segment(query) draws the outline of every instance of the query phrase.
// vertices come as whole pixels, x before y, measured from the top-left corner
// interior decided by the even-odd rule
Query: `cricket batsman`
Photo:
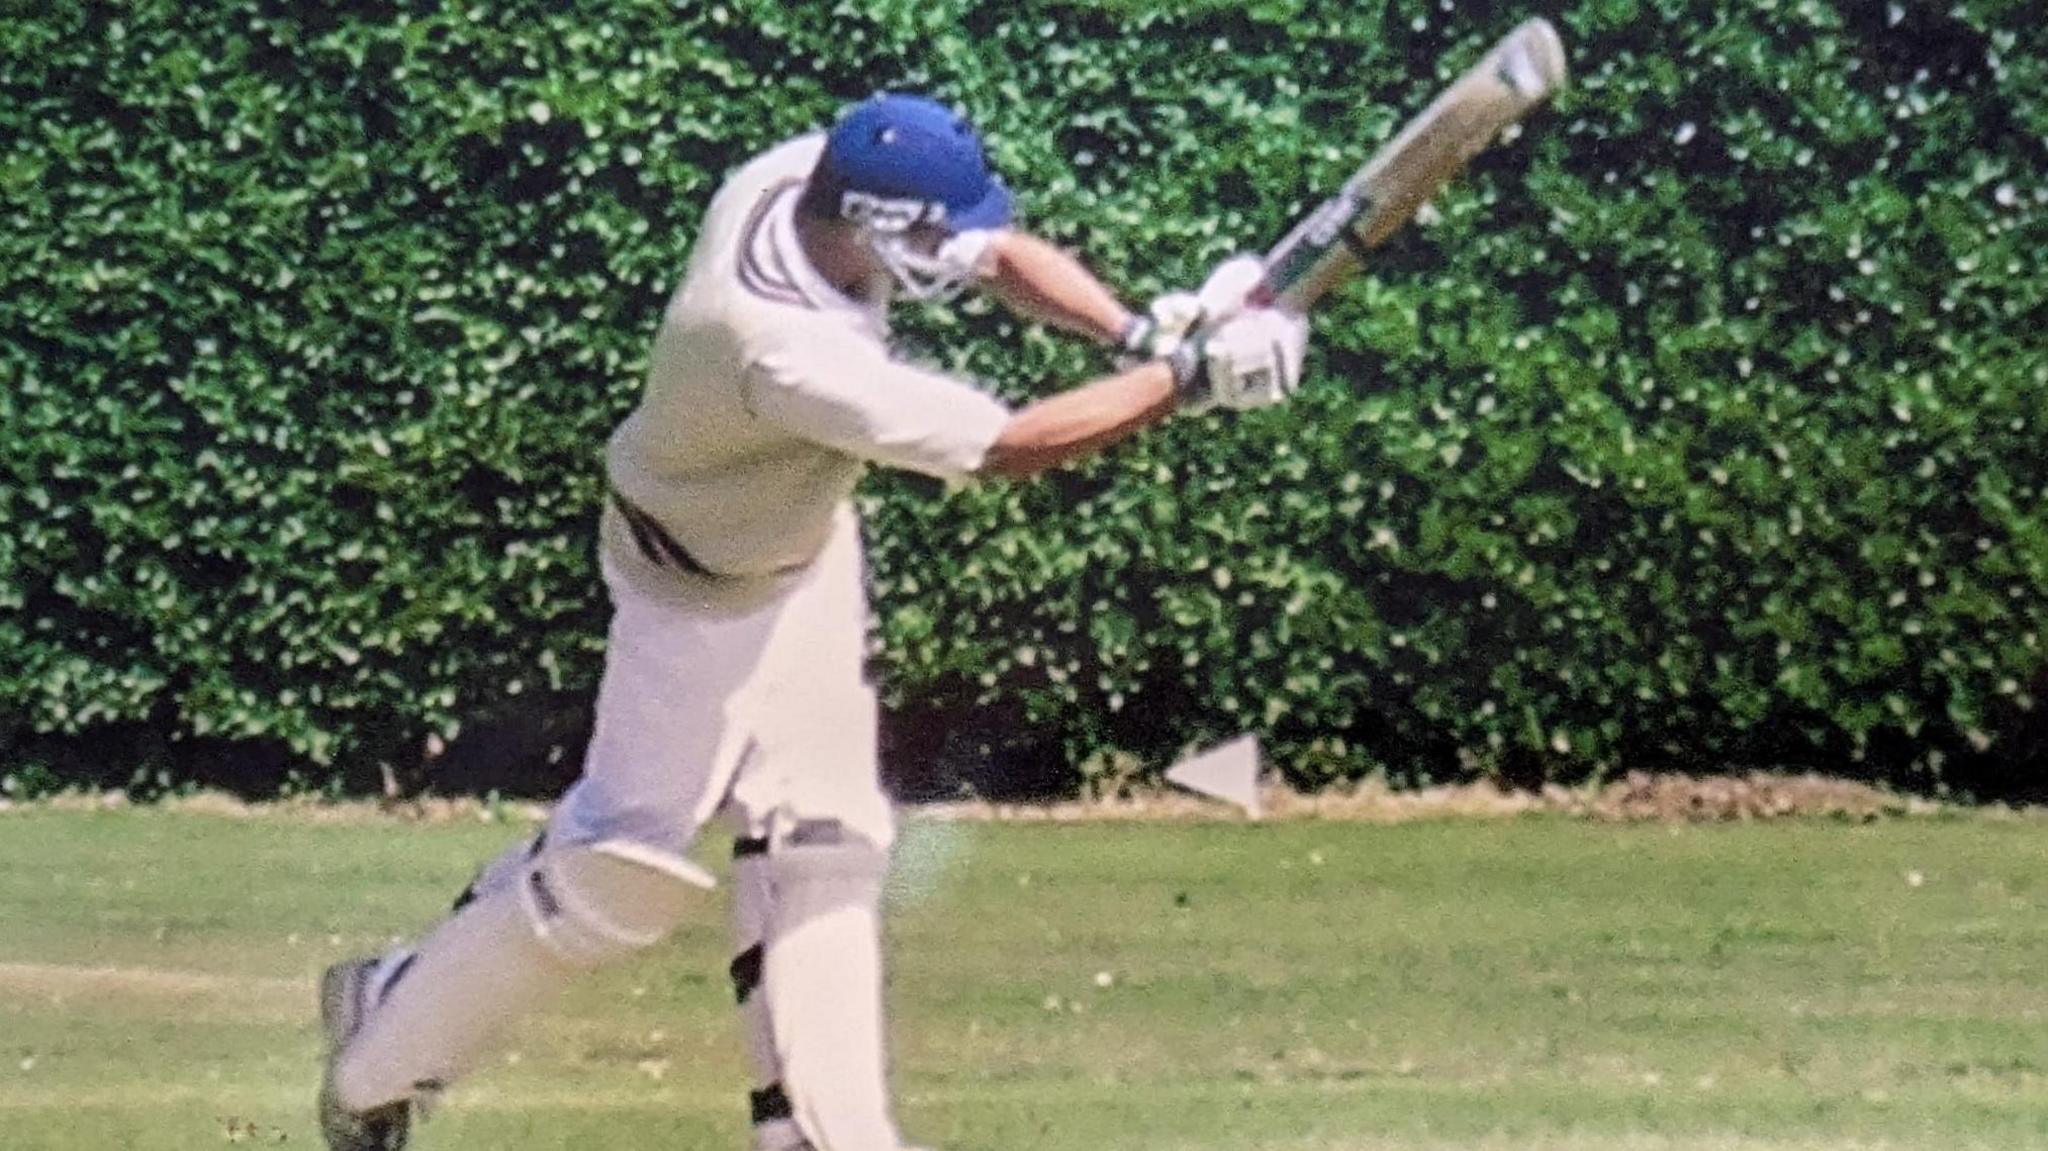
[[[415,1104],[476,1066],[501,1028],[595,966],[654,946],[682,921],[712,879],[685,855],[714,815],[735,827],[733,981],[753,1066],[752,1115],[757,1151],[894,1151],[902,1146],[886,1091],[879,906],[894,820],[878,779],[875,694],[862,677],[866,612],[860,533],[850,494],[870,463],[944,478],[1029,477],[1100,450],[1174,413],[1273,405],[1294,391],[1306,345],[1306,322],[1290,312],[1245,304],[1262,264],[1249,256],[1224,262],[1197,293],[1170,293],[1135,315],[1072,256],[1012,226],[1012,203],[970,125],[947,107],[914,95],[881,95],[851,106],[830,130],[784,142],[742,166],[712,199],[684,278],[658,328],[642,401],[609,440],[600,563],[615,610],[583,773],[537,836],[486,865],[446,919],[412,947],[333,965],[321,980],[321,1012],[330,1047],[318,1110],[333,1151],[394,1151],[407,1145]],[[893,298],[938,299],[971,281],[1023,315],[1121,348],[1136,365],[1013,410],[971,384],[891,357],[887,310]]]

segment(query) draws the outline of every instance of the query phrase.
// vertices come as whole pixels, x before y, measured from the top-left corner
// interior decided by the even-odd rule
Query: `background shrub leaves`
[[[877,664],[904,770],[992,763],[1052,786],[1253,728],[1298,783],[1360,774],[1573,779],[1618,767],[1807,764],[1925,787],[2033,793],[2048,581],[2042,437],[2048,232],[2048,43],[2018,0],[1883,5],[1824,1],[1575,0],[1553,14],[1572,43],[1578,87],[1513,147],[1494,152],[1319,317],[1309,393],[1287,410],[1175,424],[1048,482],[947,492],[895,475],[868,485]],[[0,520],[0,731],[17,788],[95,770],[59,749],[98,738],[161,779],[231,777],[241,786],[374,783],[377,765],[415,766],[424,740],[535,698],[574,709],[596,681],[605,608],[591,553],[603,435],[634,400],[650,335],[712,187],[740,159],[878,87],[929,87],[981,121],[1035,228],[1077,249],[1132,298],[1194,281],[1220,256],[1269,241],[1522,12],[1507,5],[1080,6],[1048,3],[439,5],[83,3],[49,3],[0,27]],[[905,340],[1017,401],[1105,368],[1104,358],[977,306],[913,316]]]

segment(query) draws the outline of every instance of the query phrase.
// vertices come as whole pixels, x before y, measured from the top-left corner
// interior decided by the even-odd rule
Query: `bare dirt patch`
[[[136,807],[240,819],[283,819],[309,823],[358,824],[391,822],[440,824],[458,822],[538,823],[545,820],[550,806],[531,802],[501,802],[469,797],[431,797],[333,800],[309,798],[250,801],[225,793],[207,791],[137,803],[121,792],[65,793],[26,802],[0,800],[0,812],[37,810],[100,811]]]
[[[1602,785],[1576,788],[1549,785],[1537,790],[1512,790],[1487,782],[1395,790],[1376,780],[1307,794],[1270,784],[1261,792],[1267,820],[1318,820],[1393,823],[1435,819],[1489,819],[1547,815],[1615,822],[1719,822],[1787,818],[1844,818],[1858,820],[1931,815],[1962,809],[1918,797],[1904,796],[1865,784],[1813,775],[1754,774],[1705,777],[1633,773]],[[1039,804],[945,803],[919,809],[937,818],[1027,821],[1137,820],[1210,820],[1234,818],[1230,808],[1176,790],[1148,790],[1113,798]]]
[[[1495,819],[1542,815],[1606,822],[1733,822],[1791,818],[1835,818],[1861,821],[1969,812],[1996,818],[2048,818],[2048,808],[1970,807],[1901,794],[1862,783],[1816,775],[1745,774],[1697,777],[1636,772],[1598,785],[1517,790],[1485,782],[1396,790],[1377,780],[1305,794],[1273,783],[1262,789],[1265,821],[1313,820],[1388,823],[1443,819]],[[220,793],[206,792],[154,801],[155,809],[242,819],[285,819],[316,823],[544,822],[549,805],[530,802],[495,802],[469,797],[428,797],[332,801],[312,798],[251,802]],[[1138,785],[1119,796],[1029,803],[997,803],[975,800],[921,804],[909,809],[925,817],[945,820],[1030,822],[1137,821],[1233,821],[1247,818],[1230,807],[1161,785]],[[132,805],[125,795],[117,792],[61,795],[25,803],[0,799],[0,813],[33,810],[108,810]]]
[[[235,1004],[240,1011],[238,1017],[267,1016],[301,1009],[311,994],[311,980],[271,978],[197,971],[99,965],[87,966],[0,961],[0,993],[46,1000],[57,1005],[77,996],[99,1001],[111,998],[163,1000],[197,1000]]]

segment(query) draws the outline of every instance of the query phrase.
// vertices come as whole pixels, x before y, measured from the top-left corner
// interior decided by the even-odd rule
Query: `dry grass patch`
[[[1499,819],[1543,815],[1607,822],[1726,822],[1797,818],[1835,818],[1859,821],[1970,812],[1996,818],[2041,818],[2048,808],[1971,807],[1902,794],[1864,783],[1812,774],[1754,773],[1704,776],[1633,772],[1601,784],[1571,787],[1550,784],[1535,790],[1511,789],[1488,781],[1397,790],[1376,779],[1305,794],[1274,782],[1263,787],[1264,820],[1393,823],[1449,819]],[[243,819],[281,819],[323,824],[544,822],[549,804],[432,796],[341,800],[304,797],[251,802],[217,791],[158,799],[149,805],[162,810]],[[939,820],[1020,822],[1235,821],[1246,818],[1231,807],[1157,783],[1136,781],[1112,795],[1023,803],[966,800],[916,805],[918,815]],[[38,809],[77,811],[119,809],[133,802],[121,792],[67,793],[26,802],[0,799],[0,813]]]
[[[1262,793],[1266,819],[1391,823],[1444,819],[1498,819],[1540,814],[1612,822],[1713,822],[1822,817],[1858,820],[1931,815],[1962,809],[1923,798],[1902,795],[1867,784],[1815,775],[1751,774],[1701,777],[1633,772],[1602,785],[1571,788],[1549,784],[1538,790],[1510,789],[1484,782],[1396,790],[1378,779],[1306,794],[1278,784],[1267,784]],[[1034,804],[1000,804],[972,801],[930,805],[920,811],[936,818],[1015,821],[1104,821],[1127,820],[1200,821],[1237,818],[1229,807],[1175,790],[1139,786],[1120,796]]]

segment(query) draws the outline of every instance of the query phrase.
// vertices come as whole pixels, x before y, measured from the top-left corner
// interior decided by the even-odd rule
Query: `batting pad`
[[[711,877],[687,861],[634,843],[616,841],[546,850],[517,876],[518,882],[493,885],[432,932],[391,979],[335,1069],[335,1090],[344,1107],[361,1111],[444,1087],[477,1065],[508,1021],[554,998],[586,968],[658,941],[683,920],[696,890],[712,886]]]
[[[840,833],[840,824],[800,825],[796,833],[777,842],[766,857],[772,895],[760,993],[766,1001],[773,1042],[795,1122],[817,1151],[895,1151],[901,1144],[889,1107],[885,1071],[879,905],[887,858],[880,849],[851,834],[833,834],[824,842],[804,842],[805,828],[819,827]]]

